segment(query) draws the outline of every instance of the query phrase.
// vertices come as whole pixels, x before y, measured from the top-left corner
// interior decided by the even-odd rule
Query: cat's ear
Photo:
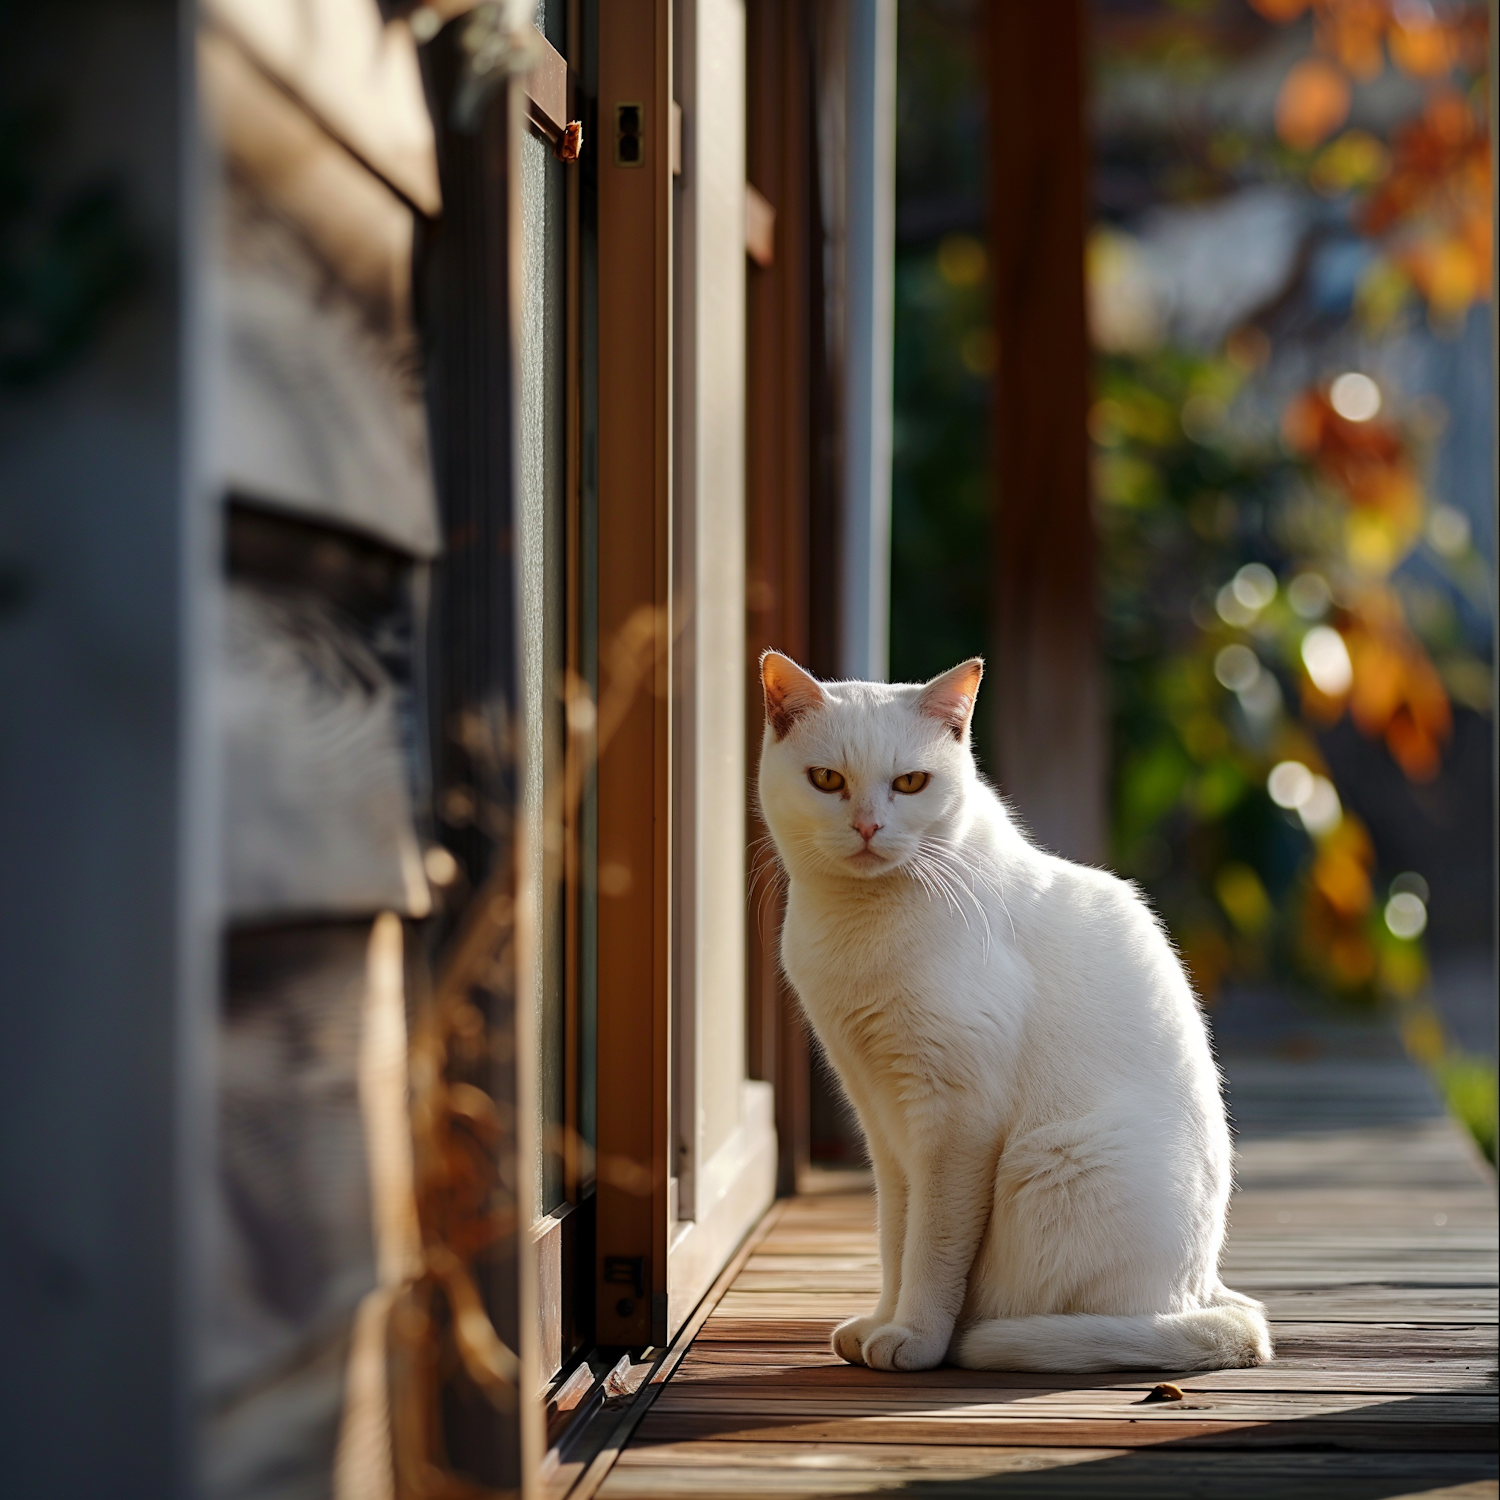
[[[966,736],[983,672],[983,659],[973,658],[931,680],[923,689],[918,701],[919,712],[942,723],[961,742]]]
[[[762,656],[760,665],[765,700],[766,716],[777,740],[782,740],[802,715],[823,705],[826,699],[817,681],[785,656],[768,649]]]

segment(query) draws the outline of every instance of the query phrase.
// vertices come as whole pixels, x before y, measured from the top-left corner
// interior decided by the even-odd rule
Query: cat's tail
[[[1263,1309],[1248,1299],[1238,1299],[1183,1313],[1116,1316],[1096,1314],[1048,1314],[976,1322],[956,1335],[947,1358],[965,1369],[1073,1372],[1116,1370],[1206,1370],[1255,1366],[1272,1360],[1273,1349]]]

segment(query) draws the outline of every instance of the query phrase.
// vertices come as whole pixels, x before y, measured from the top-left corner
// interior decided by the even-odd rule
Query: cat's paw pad
[[[859,1316],[847,1320],[833,1330],[831,1342],[833,1350],[839,1357],[852,1364],[859,1365],[866,1363],[861,1351],[864,1342],[878,1326],[877,1320],[868,1316]]]
[[[899,1324],[892,1323],[873,1329],[862,1345],[863,1362],[873,1369],[899,1371],[917,1371],[932,1368],[940,1364],[947,1351],[947,1338]]]

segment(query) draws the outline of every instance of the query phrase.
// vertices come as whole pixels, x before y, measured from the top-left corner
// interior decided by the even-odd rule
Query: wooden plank
[[[216,25],[234,37],[271,77],[298,99],[373,170],[425,214],[436,215],[441,207],[433,127],[426,105],[413,36],[405,20],[383,22],[378,7],[367,0],[206,0],[205,12]]]
[[[1316,1416],[1291,1420],[1281,1418],[1211,1419],[1186,1415],[1168,1423],[1143,1419],[1070,1417],[1066,1419],[884,1415],[788,1418],[680,1412],[655,1411],[641,1427],[641,1442],[732,1440],[778,1442],[885,1442],[1017,1446],[1129,1447],[1190,1442],[1201,1448],[1346,1448],[1364,1451],[1489,1453],[1494,1449],[1495,1423],[1492,1412],[1475,1412],[1466,1420],[1420,1420],[1397,1423],[1382,1409],[1369,1415]]]
[[[1368,1286],[1325,1292],[1272,1291],[1263,1298],[1273,1319],[1341,1322],[1404,1322],[1438,1324],[1496,1324],[1495,1298],[1492,1292],[1443,1289],[1400,1288]]]
[[[1166,1372],[1183,1391],[1211,1393],[1236,1391],[1289,1392],[1471,1393],[1492,1391],[1495,1383],[1494,1358],[1407,1359],[1289,1361],[1281,1357],[1268,1366],[1215,1372]],[[699,1385],[726,1396],[767,1395],[797,1399],[822,1397],[831,1392],[876,1392],[891,1381],[888,1375],[845,1365],[830,1353],[810,1352],[794,1363],[779,1352],[763,1354],[760,1362],[751,1361],[753,1351],[733,1350],[709,1360],[696,1354],[684,1362],[674,1381],[679,1385]],[[944,1368],[903,1379],[903,1386],[917,1392],[946,1393],[949,1399],[991,1400],[996,1390],[1056,1389],[1056,1380],[1039,1373],[1015,1372],[1004,1375]],[[1068,1388],[1133,1391],[1138,1398],[1151,1388],[1152,1380],[1104,1375],[1070,1378]]]
[[[1105,1419],[1190,1425],[1210,1419],[1200,1414],[1212,1411],[1214,1420],[1266,1422],[1353,1415],[1395,1423],[1414,1421],[1429,1425],[1467,1425],[1497,1417],[1495,1394],[1428,1393],[1413,1401],[1404,1393],[1385,1393],[1378,1398],[1367,1392],[1224,1391],[1184,1385],[1184,1400],[1142,1405],[1154,1382],[1144,1378],[1132,1387],[1068,1385],[1067,1389],[925,1387],[906,1380],[831,1386],[823,1390],[776,1389],[776,1382],[762,1381],[722,1390],[713,1384],[673,1383],[657,1401],[655,1412],[769,1419],[779,1421],[929,1416],[941,1422]]]
[[[700,1500],[767,1494],[779,1499],[886,1492],[927,1485],[952,1486],[954,1494],[984,1494],[979,1485],[992,1478],[1004,1496],[1137,1497],[1156,1500],[1165,1495],[1211,1495],[1221,1500],[1370,1500],[1376,1496],[1446,1493],[1451,1487],[1477,1485],[1463,1500],[1494,1494],[1494,1462],[1481,1456],[1408,1454],[1182,1452],[1036,1448],[1015,1450],[907,1445],[779,1445],[719,1443],[700,1445],[678,1443],[628,1450],[600,1493],[611,1498],[690,1495]]]
[[[1309,1368],[1285,1367],[1280,1362],[1252,1369],[1221,1372],[1210,1378],[1194,1372],[1157,1371],[1188,1393],[1248,1392],[1280,1395],[1303,1393],[1342,1395],[1486,1394],[1494,1391],[1494,1362],[1453,1360],[1421,1362],[1352,1361],[1342,1364],[1321,1362]],[[723,1402],[759,1396],[777,1400],[820,1400],[872,1394],[858,1377],[833,1368],[783,1364],[775,1359],[764,1364],[684,1365],[673,1383],[711,1390],[713,1400]],[[989,1400],[998,1387],[954,1379],[917,1387],[934,1400]],[[1156,1382],[1141,1376],[1126,1384],[1102,1375],[1091,1388],[1087,1377],[1070,1377],[1069,1390],[1105,1389],[1131,1392],[1138,1401]],[[1045,1389],[1042,1377],[1028,1372],[1013,1372],[1004,1378],[1018,1390]],[[951,1372],[962,1377],[979,1372]],[[948,1370],[923,1374],[949,1375]],[[810,1373],[828,1378],[808,1378]]]
[[[391,298],[373,299],[341,281],[307,235],[248,176],[234,175],[226,186],[216,245],[215,278],[226,359],[222,391],[210,432],[209,461],[221,487],[247,500],[360,532],[421,557],[438,551],[438,521],[428,453],[426,414],[415,373],[414,346],[405,332],[391,326]]]
[[[313,1494],[327,1487],[339,1431],[351,1327],[359,1300],[376,1285],[376,1246],[372,1222],[369,1167],[357,1084],[370,936],[369,923],[300,925],[231,936],[226,946],[224,1007],[218,1042],[218,1191],[205,1209],[213,1215],[211,1290],[216,1311],[206,1351],[203,1397],[214,1493],[258,1495],[287,1483]]]
[[[569,110],[567,62],[538,29],[533,26],[536,61],[524,81],[528,119],[550,144],[556,145],[568,123]]]
[[[395,912],[424,917],[431,907],[417,839],[395,685],[385,666],[342,613],[314,594],[296,595],[234,581],[227,590],[224,673],[220,692],[226,753],[225,795],[226,903],[229,916],[241,922]]]
[[[1225,1274],[1244,1291],[1252,1282],[1261,1287],[1311,1288],[1321,1286],[1378,1283],[1406,1286],[1495,1286],[1494,1254],[1480,1247],[1455,1248],[1445,1251],[1417,1251],[1397,1245],[1377,1255],[1368,1247],[1353,1247],[1347,1261],[1340,1261],[1340,1247],[1335,1244],[1296,1260],[1285,1252],[1260,1256],[1241,1253],[1227,1260]],[[881,1283],[878,1265],[857,1264],[841,1259],[825,1271],[792,1268],[784,1272],[765,1264],[743,1275],[736,1293],[780,1294],[789,1292],[878,1291]]]
[[[377,315],[383,309],[392,328],[409,323],[413,217],[410,207],[258,69],[231,38],[210,28],[199,35],[197,49],[200,87],[211,137],[231,171],[245,176],[276,212],[296,224],[343,283],[361,297]]]
[[[1400,1360],[1446,1357],[1496,1360],[1496,1336],[1481,1324],[1445,1328],[1403,1324],[1341,1324],[1282,1322],[1273,1325],[1277,1341],[1277,1364],[1352,1359]],[[732,1361],[734,1348],[700,1336],[692,1355],[693,1360]],[[813,1344],[805,1351],[786,1355],[787,1361],[839,1363],[826,1344]],[[783,1356],[746,1346],[746,1354],[757,1360],[774,1361]]]

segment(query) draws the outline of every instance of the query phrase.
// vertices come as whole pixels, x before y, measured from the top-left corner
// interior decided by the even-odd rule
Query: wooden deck
[[[902,1376],[847,1367],[828,1351],[834,1323],[873,1304],[879,1286],[872,1199],[866,1186],[800,1197],[774,1206],[687,1348],[665,1364],[643,1395],[650,1403],[596,1491],[602,1497],[805,1497],[897,1492],[926,1496],[1313,1497],[1323,1500],[1496,1496],[1496,1220],[1493,1181],[1408,1062],[1392,1057],[1299,1064],[1259,1058],[1229,1064],[1241,1162],[1225,1279],[1270,1306],[1279,1359],[1263,1369],[1187,1375],[1053,1377],[942,1370]],[[1156,1379],[1174,1379],[1186,1394],[1180,1403],[1140,1404]]]

